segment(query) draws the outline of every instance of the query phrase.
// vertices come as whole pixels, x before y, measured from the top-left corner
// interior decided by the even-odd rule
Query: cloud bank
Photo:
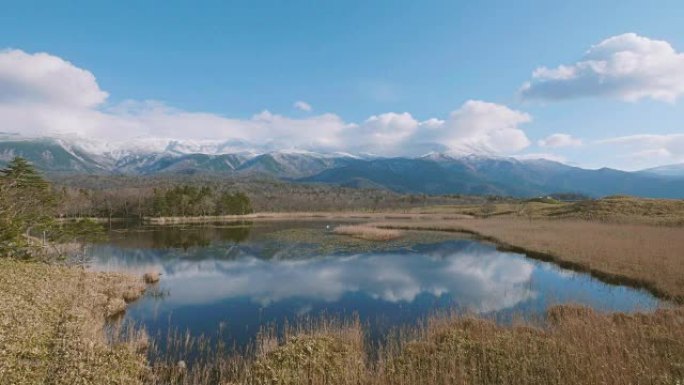
[[[513,154],[527,147],[531,143],[519,126],[530,121],[530,116],[502,105],[473,100],[467,101],[443,120],[435,118],[419,121],[407,112],[390,112],[373,116],[359,123],[347,122],[335,114],[325,113],[299,118],[293,118],[265,111],[246,119],[232,118],[212,113],[192,112],[174,108],[157,101],[128,101],[114,105],[107,103],[108,94],[100,88],[92,73],[58,57],[45,53],[30,54],[20,50],[0,50],[0,119],[3,123],[3,131],[18,133],[25,136],[56,136],[72,135],[115,143],[138,141],[168,143],[168,139],[230,143],[230,150],[266,151],[280,149],[296,149],[318,151],[345,151],[366,152],[384,156],[421,155],[430,151],[445,151],[471,153]],[[309,103],[298,101],[293,107],[309,113],[313,110]]]
[[[556,133],[538,141],[538,145],[541,147],[557,148],[564,147],[570,147],[579,146],[583,145],[582,140],[575,138],[568,134],[560,133]]]
[[[172,107],[158,101],[130,100],[114,104],[108,102],[108,93],[100,87],[93,73],[61,58],[45,53],[29,53],[19,50],[0,50],[0,131],[27,137],[76,137],[93,152],[140,151],[164,151],[170,148],[185,152],[223,153],[249,151],[300,150],[327,152],[371,153],[381,156],[418,156],[431,152],[447,152],[455,155],[478,154],[514,156],[521,159],[540,157],[561,161],[566,159],[550,152],[583,145],[581,140],[565,133],[555,133],[535,141],[539,152],[529,151],[531,142],[522,128],[533,120],[530,115],[504,105],[478,100],[468,100],[444,116],[421,120],[406,112],[387,112],[371,116],[359,122],[350,122],[333,113],[314,113],[310,103],[300,100],[294,103],[292,108],[305,112],[304,116],[290,117],[265,110],[247,118],[233,118],[213,113],[189,111]],[[672,102],[684,92],[684,54],[676,52],[669,43],[629,34],[608,38],[594,46],[576,63],[551,69],[542,66],[534,72],[533,80],[522,88],[522,96],[528,99],[556,100],[592,96],[605,96],[631,101],[647,98]],[[598,145],[615,154],[618,161],[627,162],[633,167],[684,162],[684,136],[680,134],[665,135],[634,135],[589,142],[592,147]]]
[[[684,53],[677,52],[668,42],[646,38],[633,33],[627,33],[611,37],[591,47],[578,62],[568,65],[561,65],[555,68],[539,67],[533,72],[532,80],[523,85],[520,93],[523,98],[550,101],[587,97],[606,97],[629,101],[635,101],[646,98],[673,103],[684,91]]]
[[[605,146],[611,151],[622,153],[624,158],[628,158],[633,165],[638,166],[650,167],[654,164],[684,163],[684,134],[670,134],[666,135],[646,134],[632,135],[613,138],[597,141],[595,144]]]

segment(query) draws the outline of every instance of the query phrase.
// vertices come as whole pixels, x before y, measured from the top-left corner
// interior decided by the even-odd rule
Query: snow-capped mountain
[[[16,156],[23,156],[47,174],[68,173],[146,175],[207,173],[249,178],[254,176],[277,178],[299,183],[317,183],[368,188],[381,188],[407,193],[450,194],[479,194],[531,196],[562,192],[575,192],[595,196],[626,194],[651,197],[684,198],[684,179],[675,172],[682,166],[637,172],[627,172],[611,169],[587,170],[544,159],[519,159],[508,157],[432,153],[416,158],[386,158],[369,155],[355,155],[344,153],[319,153],[294,149],[261,153],[244,151],[241,142],[182,141],[151,139],[127,143],[102,143],[55,138],[25,139],[14,136],[0,139],[0,166]]]

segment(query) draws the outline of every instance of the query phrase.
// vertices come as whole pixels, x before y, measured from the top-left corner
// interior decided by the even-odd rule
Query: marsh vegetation
[[[252,356],[231,356],[203,345],[205,359],[186,370],[178,370],[177,361],[169,360],[155,367],[158,384],[303,384],[377,385],[412,384],[637,384],[678,384],[684,375],[684,314],[681,309],[660,310],[649,314],[608,314],[596,312],[584,307],[561,306],[550,308],[543,319],[535,323],[520,322],[509,326],[502,326],[487,318],[458,314],[447,314],[433,317],[423,324],[399,333],[377,352],[370,353],[364,341],[364,330],[358,322],[345,323],[324,321],[293,329],[284,337],[277,339],[265,332],[258,346],[268,346],[264,350],[255,349]]]
[[[14,261],[0,258],[0,383],[7,384],[140,384],[147,369],[145,351],[149,342],[143,330],[131,328],[117,329],[108,321],[124,312],[127,303],[139,298],[145,289],[140,278],[124,274],[88,272],[78,267],[61,267],[34,262]]]
[[[333,230],[335,234],[347,235],[361,239],[377,241],[387,241],[398,238],[402,236],[402,231],[391,229],[385,229],[377,227],[358,225],[347,225],[345,226],[338,226]]]

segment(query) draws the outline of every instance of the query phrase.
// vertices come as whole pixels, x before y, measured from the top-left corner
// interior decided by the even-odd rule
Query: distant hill
[[[627,172],[605,168],[597,170],[582,169],[547,160],[519,160],[511,158],[491,158],[476,156],[458,158],[421,159],[379,159],[355,163],[338,168],[331,169],[301,180],[307,182],[349,185],[352,181],[363,180],[367,183],[381,185],[398,192],[438,194],[457,194],[531,196],[546,195],[558,192],[575,192],[597,197],[620,194],[648,197],[671,198],[684,198],[684,179],[666,178],[647,174]]]
[[[657,175],[669,177],[680,177],[684,178],[684,163],[679,163],[681,164],[676,164],[663,166],[652,168],[646,169],[639,172],[643,173]]]
[[[358,157],[347,154],[325,154],[297,151],[276,151],[263,154],[237,153],[220,153],[221,147],[211,147],[212,153],[195,153],[197,147],[184,146],[175,142],[166,146],[164,151],[138,149],[134,151],[98,152],[86,150],[87,146],[56,139],[17,140],[9,139],[0,142],[0,167],[16,156],[22,156],[47,173],[149,175],[206,173],[248,177],[263,176],[301,183],[319,183],[349,187],[385,189],[405,193],[491,195],[536,196],[562,192],[574,192],[596,197],[619,194],[659,198],[684,198],[684,165],[675,165],[635,172],[628,172],[611,169],[588,170],[542,159],[526,160],[505,157],[469,156],[457,157],[436,153],[417,158],[396,158]]]

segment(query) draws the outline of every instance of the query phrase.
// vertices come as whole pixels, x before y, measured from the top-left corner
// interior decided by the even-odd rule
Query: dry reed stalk
[[[80,268],[51,266],[46,264],[22,262],[0,259],[0,384],[93,384],[105,382],[112,384],[141,384],[147,369],[146,357],[141,349],[144,334],[129,332],[124,335],[107,335],[106,329],[107,317],[125,309],[124,293],[143,290],[139,278],[120,274],[88,272]]]
[[[387,241],[399,238],[403,235],[401,231],[390,229],[384,229],[371,226],[357,225],[345,225],[336,227],[333,231],[335,234],[342,235],[346,235],[366,240],[375,241]]]
[[[422,332],[422,337],[413,341],[404,341],[385,352],[370,383],[376,385],[403,384],[633,384],[641,383],[658,384],[676,384],[684,380],[684,308],[659,310],[651,314],[602,314],[583,307],[562,306],[549,309],[546,323],[539,325],[498,326],[494,322],[479,318],[454,316],[432,320]]]
[[[206,339],[194,339],[182,334],[170,338],[175,349],[199,348],[205,352],[200,360],[190,364],[186,371],[178,369],[179,355],[167,359],[167,366],[155,366],[156,384],[192,385],[223,384],[399,385],[404,384],[597,384],[676,384],[684,378],[684,308],[661,309],[651,313],[625,314],[608,314],[577,306],[558,306],[550,309],[545,318],[531,324],[523,320],[508,326],[497,325],[494,321],[472,315],[446,314],[432,317],[424,324],[398,334],[375,355],[370,355],[364,342],[363,330],[358,321],[348,323],[327,320],[291,327],[282,336],[271,329],[265,329],[255,347],[245,354],[227,354],[223,351],[211,349]]]

